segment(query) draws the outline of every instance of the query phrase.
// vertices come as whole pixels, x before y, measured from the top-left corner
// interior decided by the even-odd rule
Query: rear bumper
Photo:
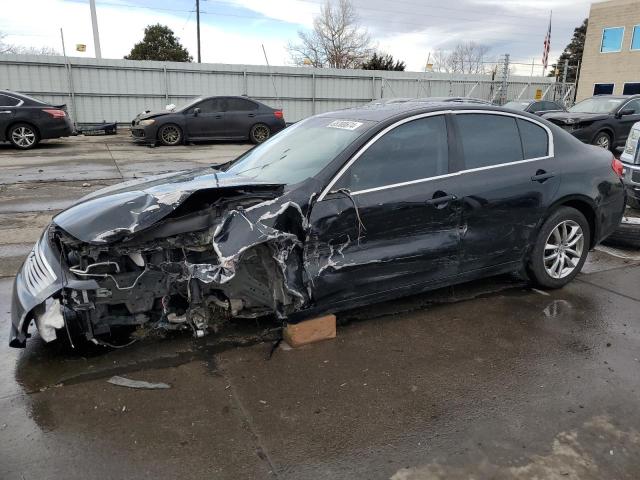
[[[52,119],[43,123],[39,128],[41,139],[49,139],[72,136],[74,128],[69,117],[66,115],[64,119]]]

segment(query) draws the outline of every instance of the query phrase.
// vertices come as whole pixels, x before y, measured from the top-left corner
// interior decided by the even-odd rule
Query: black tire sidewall
[[[9,132],[8,138],[11,144],[16,148],[22,150],[28,150],[33,148],[37,146],[40,140],[40,137],[38,131],[34,126],[27,123],[16,123],[10,127]],[[13,140],[13,131],[21,127],[26,127],[31,129],[34,133],[35,137],[35,141],[31,146],[25,147],[16,144]]]
[[[548,216],[539,230],[537,238],[527,263],[527,269],[530,279],[538,286],[545,288],[560,288],[572,281],[582,268],[585,262],[590,246],[592,232],[586,219],[580,211],[570,207],[560,207]],[[582,256],[577,266],[571,274],[561,279],[557,279],[550,276],[546,271],[543,260],[544,256],[544,247],[549,236],[553,229],[560,223],[566,220],[572,220],[579,224],[582,229],[584,237],[584,246]]]
[[[257,144],[263,143],[269,139],[271,135],[271,131],[269,127],[265,124],[261,123],[259,123],[252,126],[250,132],[249,136],[252,143]],[[257,127],[265,127],[269,131],[269,135],[268,136],[265,140],[261,142],[256,139],[254,134]]]
[[[158,131],[158,139],[162,145],[169,146],[175,146],[179,145],[183,142],[184,138],[182,129],[178,125],[174,124],[167,124],[160,127]],[[178,140],[174,143],[166,143],[163,138],[162,134],[165,129],[170,128],[168,127],[173,127],[177,129],[180,135]]]

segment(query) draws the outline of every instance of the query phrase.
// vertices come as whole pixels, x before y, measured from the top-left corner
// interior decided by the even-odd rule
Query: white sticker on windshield
[[[348,130],[355,130],[364,123],[354,121],[344,120],[336,120],[327,125],[327,127],[332,128],[336,128]]]

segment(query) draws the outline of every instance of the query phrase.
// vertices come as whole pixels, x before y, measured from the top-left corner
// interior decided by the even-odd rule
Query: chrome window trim
[[[22,106],[24,104],[24,100],[21,99],[8,94],[2,93],[0,95],[2,95],[7,97],[18,101],[18,104],[16,105],[11,106],[7,105],[0,105],[0,108],[14,108]]]
[[[450,110],[424,113],[405,118],[387,127],[372,138],[343,166],[322,191],[317,201],[322,201],[331,190],[334,185],[342,176],[351,165],[363,154],[368,150],[373,143],[390,131],[403,124],[418,119],[440,115],[453,114],[486,114],[507,116],[515,119],[519,118],[523,120],[528,121],[541,127],[546,131],[548,140],[547,156],[518,160],[511,162],[468,169],[441,175],[392,184],[361,190],[350,192],[351,195],[356,195],[421,183],[434,180],[462,175],[462,174],[514,165],[516,164],[537,161],[554,157],[554,138],[550,129],[542,123],[536,120],[517,113],[487,110],[470,110]]]
[[[615,26],[611,27],[603,27],[602,31],[600,49],[600,53],[603,54],[614,53],[618,53],[622,52],[624,43],[624,39],[626,31],[626,27],[624,26]],[[619,29],[621,28],[622,30],[622,35],[620,43],[620,46],[618,50],[614,50],[608,51],[606,52],[602,51],[604,39],[604,34],[605,30]]]
[[[627,105],[632,102],[636,101],[640,101],[640,97],[638,97],[630,99],[627,101],[617,110],[618,112],[624,110]],[[626,82],[629,83],[640,83],[640,82]]]

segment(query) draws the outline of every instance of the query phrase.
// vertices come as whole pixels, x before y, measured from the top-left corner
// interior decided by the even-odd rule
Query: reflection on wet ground
[[[622,262],[584,276],[560,291],[534,291],[515,277],[499,277],[340,314],[338,339],[295,350],[279,349],[268,359],[275,335],[271,324],[248,324],[231,328],[221,336],[197,340],[181,335],[163,339],[148,339],[123,350],[70,355],[33,338],[25,352],[3,349],[2,361],[0,478],[44,476],[50,478],[174,478],[187,475],[191,478],[393,478],[397,479],[494,478],[633,478],[638,475],[640,416],[636,408],[640,383],[639,355],[640,323],[637,314],[640,296],[632,291],[640,279],[640,267]],[[113,375],[170,384],[169,390],[136,390],[111,385],[105,381]],[[1,303],[7,306],[8,280],[0,281]]]

